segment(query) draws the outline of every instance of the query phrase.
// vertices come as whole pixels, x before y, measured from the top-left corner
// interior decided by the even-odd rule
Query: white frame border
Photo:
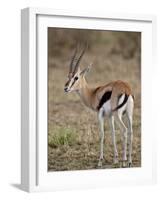
[[[36,63],[36,55],[37,57],[36,48],[36,25],[36,16],[40,14],[41,15],[48,15],[77,17],[94,18],[105,19],[109,18],[114,20],[141,21],[151,22],[153,27],[153,36],[152,40],[153,48],[153,62],[154,64],[156,53],[156,20],[155,16],[149,15],[132,15],[104,13],[79,11],[55,10],[51,9],[37,8],[24,8],[21,13],[21,45],[22,49],[21,58],[21,67],[22,65],[21,74],[21,136],[22,134],[21,141],[21,188],[26,191],[50,191],[55,188],[44,188],[40,187],[37,183],[37,178],[38,174],[37,167],[37,137],[36,128],[37,111],[36,96],[37,92],[36,87],[37,87],[36,78],[37,74]],[[155,146],[153,143],[153,180],[150,182],[152,183],[156,182],[156,163]]]

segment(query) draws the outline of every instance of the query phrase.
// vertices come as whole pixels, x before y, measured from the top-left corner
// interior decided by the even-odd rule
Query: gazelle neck
[[[91,99],[92,95],[92,90],[93,92],[92,88],[89,87],[89,85],[84,77],[82,77],[80,81],[80,90],[78,92],[79,95],[85,105],[90,108],[93,109],[92,107],[92,103]]]

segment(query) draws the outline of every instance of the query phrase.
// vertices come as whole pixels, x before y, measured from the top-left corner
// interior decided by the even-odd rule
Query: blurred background
[[[111,31],[69,29],[53,28],[48,28],[48,170],[51,171],[70,170],[91,169],[96,169],[99,156],[99,138],[97,116],[95,112],[91,111],[83,105],[76,93],[64,94],[64,86],[68,74],[70,61],[77,42],[83,43],[87,41],[89,46],[80,64],[80,68],[84,68],[92,62],[94,66],[86,77],[89,85],[96,86],[120,79],[127,82],[131,85],[135,98],[135,102],[133,128],[134,132],[133,147],[133,167],[141,167],[141,33],[137,32]],[[113,148],[111,138],[111,133],[108,124],[108,120],[105,120],[105,140],[104,151],[105,159],[103,164],[103,168],[113,168],[120,167],[119,163],[117,166],[112,164],[113,156]],[[121,161],[122,149],[120,136],[120,132],[116,125],[117,145],[120,159]]]

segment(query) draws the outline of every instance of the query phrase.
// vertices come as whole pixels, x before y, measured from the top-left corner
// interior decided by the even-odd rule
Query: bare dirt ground
[[[91,111],[82,104],[76,93],[64,94],[64,84],[66,80],[70,58],[72,54],[72,49],[66,45],[59,47],[63,49],[58,53],[57,50],[58,46],[57,44],[50,55],[49,51],[48,64],[48,171],[72,170],[93,169],[99,168],[97,166],[99,155],[99,138],[97,116],[95,112]],[[130,41],[122,43],[118,33],[112,32],[106,32],[101,35],[101,41],[97,39],[98,41],[92,44],[90,49],[86,53],[80,66],[82,68],[92,62],[93,62],[93,68],[86,77],[90,85],[97,86],[100,84],[105,84],[114,80],[123,80],[128,82],[131,86],[134,92],[135,100],[133,127],[134,134],[133,143],[133,151],[132,153],[133,163],[132,167],[141,167],[141,101],[140,58],[138,48],[131,54]],[[120,162],[117,166],[112,164],[113,158],[113,148],[111,138],[111,133],[108,124],[108,118],[105,122],[104,161],[102,168],[120,168]],[[120,160],[121,162],[122,149],[120,131],[116,125],[116,130],[117,146]]]

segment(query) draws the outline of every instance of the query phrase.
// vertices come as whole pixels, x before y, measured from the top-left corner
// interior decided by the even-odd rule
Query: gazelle
[[[103,156],[104,134],[104,119],[106,115],[109,119],[109,123],[112,135],[112,140],[114,152],[114,157],[113,161],[115,164],[118,163],[118,153],[116,143],[115,135],[115,131],[114,120],[117,123],[121,131],[121,135],[123,148],[122,161],[124,168],[126,165],[126,160],[129,167],[131,166],[132,162],[132,147],[133,133],[132,124],[133,116],[134,100],[132,92],[130,87],[127,83],[120,80],[114,81],[94,88],[90,87],[86,80],[85,76],[91,67],[91,63],[89,66],[82,70],[79,67],[80,62],[85,52],[86,46],[82,51],[80,55],[77,60],[76,58],[78,51],[78,46],[75,51],[71,61],[69,70],[68,79],[65,85],[64,90],[66,92],[76,92],[80,97],[86,106],[97,112],[99,124],[100,140],[100,155],[99,159],[98,166],[102,167]],[[122,114],[126,114],[128,121],[128,127],[126,127],[122,119]],[[128,144],[128,160],[127,157],[127,142]]]

